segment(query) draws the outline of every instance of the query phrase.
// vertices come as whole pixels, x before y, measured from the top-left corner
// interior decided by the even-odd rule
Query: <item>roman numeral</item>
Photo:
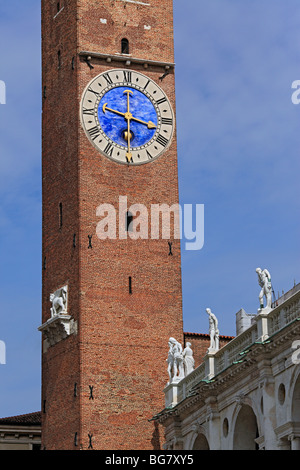
[[[94,108],[91,109],[83,108],[83,114],[90,115],[94,115]]]
[[[167,101],[166,97],[164,97],[156,101],[156,104],[159,105]]]
[[[92,139],[93,140],[94,140],[98,137],[100,136],[100,132],[97,126],[92,127],[94,128],[88,129],[89,134]]]
[[[162,124],[165,125],[172,125],[173,123],[173,122],[172,118],[164,118],[163,116],[162,120]]]
[[[131,82],[132,80],[132,72],[130,71],[123,71],[124,76],[124,80],[123,81],[127,83]]]
[[[109,74],[103,74],[103,76],[107,82],[108,84],[112,84],[113,83],[111,77],[110,78]]]
[[[147,156],[150,161],[153,157],[148,151],[146,148],[146,150]]]
[[[107,155],[111,157],[113,153],[114,148],[112,144],[110,143],[108,143],[104,150],[104,151]]]
[[[167,147],[166,146],[168,142],[168,138],[167,140],[164,136],[161,135],[160,134],[156,140],[156,142],[163,146],[163,147]]]
[[[149,79],[144,87],[144,89],[145,91],[148,86],[150,82],[150,81]]]
[[[100,94],[94,90],[90,87],[89,86],[88,91],[93,93],[98,97]]]

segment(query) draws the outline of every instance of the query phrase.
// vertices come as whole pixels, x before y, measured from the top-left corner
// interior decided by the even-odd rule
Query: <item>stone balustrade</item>
[[[251,325],[244,331],[237,335],[234,339],[217,351],[207,353],[202,364],[181,380],[176,380],[168,383],[164,390],[165,396],[165,405],[167,409],[175,406],[189,396],[193,395],[193,388],[201,382],[208,382],[213,380],[215,376],[219,374],[227,368],[239,362],[243,361],[248,349],[254,344],[264,343],[269,340],[276,333],[300,318],[300,294],[299,285],[297,285],[291,296],[278,302],[271,310],[265,309],[260,310],[258,314],[252,316]]]

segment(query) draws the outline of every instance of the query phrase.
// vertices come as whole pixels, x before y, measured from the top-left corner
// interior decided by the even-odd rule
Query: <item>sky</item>
[[[300,27],[299,0],[174,0],[177,132],[180,204],[204,204],[204,247],[197,251],[182,250],[182,279],[184,331],[189,332],[208,333],[208,318],[205,310],[208,306],[218,318],[221,335],[235,335],[235,315],[242,307],[249,313],[257,313],[259,288],[255,268],[260,267],[270,270],[275,295],[288,291],[299,280],[299,192],[300,106],[292,103],[292,82],[300,79]],[[40,0],[11,0],[7,2],[0,1],[0,79],[6,83],[6,104],[0,105],[0,338],[6,344],[6,364],[0,364],[0,418],[40,410],[40,333],[37,329],[41,322],[41,70],[40,43]]]

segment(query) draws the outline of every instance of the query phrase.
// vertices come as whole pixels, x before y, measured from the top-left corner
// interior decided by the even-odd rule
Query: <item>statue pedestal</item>
[[[54,345],[67,337],[72,334],[77,333],[77,324],[71,316],[66,313],[59,315],[55,315],[48,320],[37,329],[43,333],[44,333],[43,352],[47,352],[48,348]]]
[[[165,401],[165,406],[168,407],[173,407],[180,401],[179,394],[179,386],[182,379],[183,378],[176,377],[178,378],[173,379],[171,383],[169,382],[165,388],[164,387]]]
[[[264,342],[269,336],[268,329],[268,316],[269,314],[273,309],[269,307],[265,307],[258,310],[258,313],[256,317],[254,317],[254,321],[257,323],[258,341]]]
[[[218,351],[209,349],[204,359],[205,365],[205,377],[208,381],[209,380],[215,375],[215,353]]]

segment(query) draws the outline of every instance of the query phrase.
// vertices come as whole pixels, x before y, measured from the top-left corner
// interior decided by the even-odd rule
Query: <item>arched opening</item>
[[[193,450],[209,450],[209,445],[207,440],[204,434],[198,434],[198,435],[194,443],[192,451]]]
[[[252,409],[249,405],[243,405],[240,410],[235,425],[233,445],[233,450],[258,450],[258,446],[255,441],[258,436],[258,429],[256,417]]]
[[[299,432],[297,432],[300,426],[300,375],[299,375],[295,384],[294,390],[293,390],[291,411],[292,425],[294,432],[291,433],[290,446],[291,450],[300,450],[300,437]]]
[[[121,53],[124,54],[129,54],[129,43],[128,39],[124,38],[121,41]]]
[[[295,423],[299,423],[300,425],[300,374],[297,379],[293,393],[292,402],[292,421]]]

